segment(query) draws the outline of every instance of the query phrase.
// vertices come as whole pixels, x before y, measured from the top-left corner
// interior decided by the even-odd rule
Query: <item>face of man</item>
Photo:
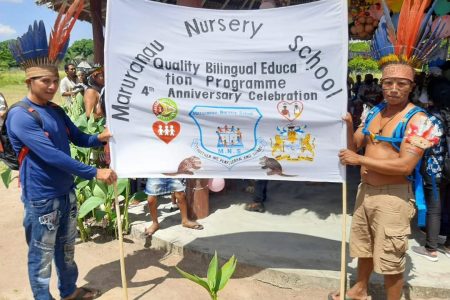
[[[29,87],[29,95],[32,99],[30,100],[35,100],[43,104],[53,99],[54,96],[58,89],[59,85],[59,76],[43,76],[41,77],[33,78],[26,80]]]
[[[68,67],[66,71],[65,71],[68,77],[72,79],[76,78],[76,69],[74,65],[68,65]]]
[[[393,64],[387,66],[383,69],[381,83],[384,99],[390,104],[394,105],[398,104],[402,104],[408,101],[409,94],[411,93],[414,87],[414,70],[409,66],[401,64]]]
[[[407,79],[401,78],[388,78],[382,80],[381,84],[384,98],[390,104],[401,104],[407,102],[409,95],[412,91],[414,87],[414,83]]]

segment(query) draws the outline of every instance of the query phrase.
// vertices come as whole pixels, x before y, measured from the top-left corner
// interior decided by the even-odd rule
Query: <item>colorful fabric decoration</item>
[[[68,47],[70,33],[84,6],[84,0],[75,0],[70,6],[66,13],[66,2],[62,5],[49,38],[49,42],[47,45],[47,36],[44,24],[42,20],[38,22],[34,22],[33,26],[30,25],[28,31],[20,37],[10,42],[9,47],[13,56],[19,65],[25,70],[27,79],[40,76],[51,75],[57,75],[57,65],[63,59]]]
[[[422,149],[427,149],[439,143],[439,138],[442,134],[436,126],[432,122],[429,118],[425,116],[421,118],[416,122],[411,124],[409,129],[408,129],[406,137],[406,141],[413,145]]]
[[[404,0],[397,24],[394,23],[390,15],[390,12],[385,0],[382,0],[384,14],[374,35],[371,47],[373,57],[379,62],[380,68],[391,63],[399,63],[406,64],[414,68],[421,68],[427,59],[441,42],[441,32],[444,28],[444,24],[439,23],[434,29],[431,29],[431,17],[436,0],[430,7],[431,0]],[[427,8],[430,8],[426,14],[425,12]]]

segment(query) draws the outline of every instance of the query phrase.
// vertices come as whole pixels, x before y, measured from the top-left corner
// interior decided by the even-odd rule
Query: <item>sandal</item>
[[[363,298],[352,298],[346,295],[345,294],[344,300],[371,300],[372,298],[371,296],[367,296]],[[336,293],[336,291],[328,294],[328,300],[335,300],[334,296],[335,297],[340,297],[338,290]]]
[[[184,227],[190,229],[198,230],[202,230],[204,229],[203,225],[200,224],[195,222],[189,221],[191,222],[188,222],[184,224],[181,225]]]
[[[244,209],[248,211],[264,213],[265,212],[265,208],[263,203],[261,202],[253,202],[245,205]]]
[[[71,298],[64,298],[61,300],[90,300],[95,299],[101,296],[101,292],[99,290],[82,287],[76,289],[78,292],[75,297]],[[86,296],[89,294],[90,294],[90,296]]]

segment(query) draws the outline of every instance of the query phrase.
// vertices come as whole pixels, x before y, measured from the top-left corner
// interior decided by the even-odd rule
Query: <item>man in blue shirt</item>
[[[42,125],[35,119],[30,112],[21,107],[15,107],[8,112],[6,123],[9,137],[16,153],[19,154],[23,147],[30,149],[23,160],[20,169],[20,180],[22,188],[22,199],[25,209],[24,224],[26,239],[29,247],[28,256],[28,269],[30,283],[35,299],[44,300],[55,299],[50,295],[49,286],[52,260],[54,259],[59,281],[58,286],[62,299],[93,299],[100,295],[98,291],[75,287],[78,273],[74,257],[74,249],[77,232],[77,203],[74,191],[74,175],[87,179],[96,178],[109,184],[113,183],[118,178],[112,169],[98,169],[84,164],[71,158],[69,141],[78,146],[87,147],[102,146],[111,136],[108,128],[98,135],[89,135],[80,131],[62,110],[51,105],[51,101],[59,86],[58,68],[50,66],[28,68],[26,72],[26,81],[28,88],[28,95],[22,100],[40,115]]]

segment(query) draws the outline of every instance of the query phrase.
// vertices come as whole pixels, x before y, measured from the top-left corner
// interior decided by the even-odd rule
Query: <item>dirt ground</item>
[[[201,287],[181,277],[174,268],[175,264],[189,272],[194,272],[201,276],[206,276],[207,264],[191,261],[178,255],[171,254],[167,256],[164,252],[151,249],[147,249],[125,237],[124,249],[128,291],[128,299],[153,299],[163,300],[167,299],[204,300],[209,300],[208,293]],[[20,200],[20,191],[17,187],[17,182],[13,182],[8,190],[0,182],[0,196],[2,207],[0,214],[0,300],[12,300],[33,299],[28,282],[26,260],[27,251],[22,224],[23,206]],[[100,289],[103,294],[99,299],[125,299],[121,284],[118,241],[114,240],[107,241],[103,238],[98,238],[91,242],[76,244],[76,259],[79,270],[78,285]],[[240,278],[232,279],[224,289],[219,294],[219,299],[237,299],[241,300],[252,299],[268,300],[277,299],[326,299],[327,291],[320,288],[314,288],[302,290],[283,289],[245,276],[236,276]],[[54,297],[58,298],[57,281],[55,272],[53,271],[51,286],[51,291]]]

